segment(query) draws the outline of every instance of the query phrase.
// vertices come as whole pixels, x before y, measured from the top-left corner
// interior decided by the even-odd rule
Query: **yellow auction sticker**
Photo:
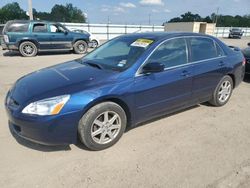
[[[131,46],[140,47],[146,48],[148,46],[155,41],[148,39],[137,39],[136,41],[131,44]]]

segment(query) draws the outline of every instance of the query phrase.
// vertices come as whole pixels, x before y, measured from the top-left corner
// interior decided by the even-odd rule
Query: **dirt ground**
[[[0,187],[53,187],[79,187],[84,188],[89,187],[98,188],[96,187],[108,188],[117,187],[121,188],[138,187],[164,187],[182,187],[199,188],[204,187],[217,188],[250,188],[250,83],[250,79],[245,80],[234,92],[229,103],[223,107],[217,108],[206,105],[198,105],[190,109],[150,122],[126,132],[119,142],[107,150],[96,152],[86,151],[82,145],[58,146],[53,147],[38,145],[22,139],[14,138],[10,133],[4,108],[4,98],[8,89],[15,80],[24,75],[35,70],[69,60],[82,57],[70,53],[42,54],[36,57],[24,58],[16,54],[0,51],[0,173]],[[239,39],[223,39],[227,44],[245,47],[250,38]]]

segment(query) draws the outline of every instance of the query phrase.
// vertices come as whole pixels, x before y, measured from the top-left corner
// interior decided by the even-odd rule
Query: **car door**
[[[66,31],[65,30],[63,27],[57,24],[50,24],[50,37],[51,45],[53,49],[71,49],[72,47],[73,38],[71,34]]]
[[[158,47],[147,60],[144,66],[148,63],[160,63],[164,64],[165,68],[162,72],[147,74],[143,74],[139,69],[139,74],[135,77],[135,101],[136,107],[137,117],[139,117],[138,122],[146,120],[158,115],[162,112],[166,111],[170,111],[185,106],[189,101],[191,97],[192,89],[192,77],[193,71],[192,67],[188,63],[188,53],[186,40],[182,38],[175,38],[177,39],[172,39],[165,42]]]
[[[220,46],[216,43],[213,39],[204,37],[193,37],[189,39],[191,56],[191,60],[194,68],[193,87],[193,96],[192,98],[198,102],[202,102],[208,100],[211,96],[213,92],[220,80],[224,75],[227,70],[226,62],[225,60],[226,58],[224,53]]]
[[[45,49],[49,49],[50,47],[50,41],[48,29],[48,25],[46,23],[38,22],[34,22],[32,26],[32,36],[39,44],[39,49],[41,50]]]

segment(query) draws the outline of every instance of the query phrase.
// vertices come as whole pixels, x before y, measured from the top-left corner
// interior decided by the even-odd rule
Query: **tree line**
[[[50,12],[40,12],[35,9],[33,9],[33,15],[34,19],[39,20],[46,20],[60,22],[73,22],[84,23],[86,22],[86,18],[83,12],[79,8],[75,7],[70,3],[65,5],[57,5],[59,4],[54,5]],[[24,20],[30,19],[29,18],[26,14],[26,13],[20,6],[17,2],[12,2],[14,3],[9,3],[4,6],[0,9],[0,23],[5,23],[9,20],[19,19]]]
[[[198,14],[194,14],[190,12],[186,12],[188,13],[183,14],[179,17],[177,17],[173,18],[166,22],[170,23],[173,22],[195,22],[193,21],[202,22],[213,23],[217,23],[216,26],[219,27],[250,27],[250,14],[248,15],[241,16],[239,15],[234,16],[228,15],[217,15],[214,13],[209,16],[203,17],[202,17]]]
[[[202,17],[198,14],[194,14],[190,12],[187,12],[178,17],[173,18],[165,22],[191,22],[195,21],[200,22],[215,23],[216,21],[218,27],[250,27],[250,14],[242,16],[238,15],[234,16],[228,15],[217,15],[214,13],[209,16]],[[40,12],[33,8],[33,13],[34,19],[46,20],[50,21],[63,22],[75,22],[84,23],[86,22],[86,18],[84,14],[80,8],[74,7],[71,3],[64,5],[66,6],[57,4],[53,6],[50,12]],[[4,6],[0,9],[0,23],[5,23],[9,20],[20,19],[28,19],[26,13],[20,6],[17,2],[12,2],[14,3],[9,3]]]

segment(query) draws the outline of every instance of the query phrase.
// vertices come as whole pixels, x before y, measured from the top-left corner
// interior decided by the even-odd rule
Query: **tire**
[[[83,40],[79,40],[75,42],[73,46],[74,52],[77,54],[82,54],[86,53],[88,48],[88,44]]]
[[[98,41],[94,40],[92,40],[91,43],[92,43],[91,47],[93,48],[97,48],[99,44],[98,45]]]
[[[111,102],[104,102],[94,106],[85,113],[79,122],[78,129],[79,138],[83,144],[91,150],[102,150],[112,146],[120,139],[123,134],[126,127],[127,121],[126,113],[124,111],[118,104]]]
[[[26,42],[22,42],[19,46],[19,52],[20,52],[22,56],[27,57],[31,57],[36,56],[37,52],[38,52],[37,47],[34,43],[29,41],[24,41]]]
[[[229,100],[232,94],[233,88],[233,81],[231,77],[227,75],[222,78],[218,84],[213,94],[212,99],[208,102],[211,104],[218,107],[221,106],[225,105]]]

